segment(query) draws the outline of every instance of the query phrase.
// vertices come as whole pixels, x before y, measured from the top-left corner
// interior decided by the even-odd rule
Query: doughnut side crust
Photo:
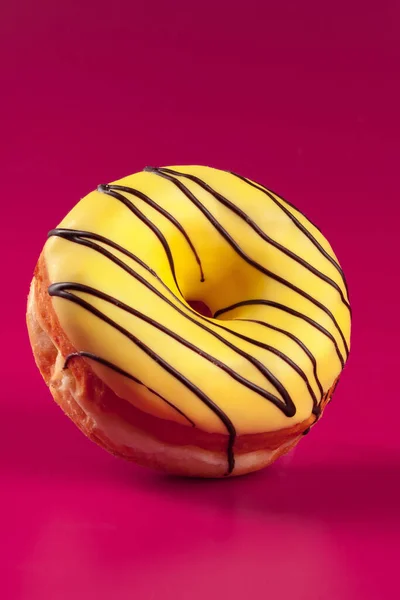
[[[119,411],[122,401],[93,371],[86,360],[70,361],[68,369],[64,369],[65,358],[75,350],[59,323],[47,291],[49,282],[43,253],[37,264],[28,299],[27,320],[29,335],[36,363],[55,400],[65,413],[87,437],[114,455],[133,461],[139,464],[173,474],[197,477],[223,477],[227,472],[226,444],[227,436],[189,430],[196,444],[184,443],[178,436],[177,441],[160,439],[158,418],[145,415],[135,408],[133,414]],[[235,445],[235,467],[230,476],[240,475],[261,469],[288,452],[297,444],[305,430],[314,423],[316,417],[312,417],[293,427],[270,433],[238,436]],[[322,412],[334,391],[335,383],[325,396],[321,404]],[[164,422],[165,430],[170,426],[170,422]]]

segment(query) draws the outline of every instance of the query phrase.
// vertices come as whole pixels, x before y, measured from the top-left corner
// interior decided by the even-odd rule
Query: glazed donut
[[[166,472],[190,476],[215,477],[239,475],[265,467],[293,447],[320,417],[330,399],[349,354],[351,313],[346,279],[331,247],[320,231],[297,208],[262,185],[233,173],[197,165],[148,169],[110,184],[101,185],[78,203],[56,229],[51,230],[36,267],[28,299],[27,322],[34,358],[56,402],[88,437],[114,454]]]

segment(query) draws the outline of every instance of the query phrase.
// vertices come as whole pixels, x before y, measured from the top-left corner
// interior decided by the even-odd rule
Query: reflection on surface
[[[212,481],[179,479],[162,475],[113,458],[86,440],[53,406],[46,414],[18,420],[16,415],[7,415],[6,422],[10,424],[0,440],[0,452],[3,457],[12,448],[3,469],[4,486],[15,491],[14,498],[3,497],[3,511],[19,517],[6,523],[3,534],[8,541],[3,564],[13,566],[7,571],[17,597],[32,600],[75,598],[77,586],[82,597],[90,598],[96,581],[96,598],[131,598],[133,591],[138,599],[156,598],[196,600],[212,593],[211,597],[259,595],[264,588],[277,597],[354,599],[368,597],[366,570],[378,568],[379,560],[395,561],[399,524],[400,489],[396,478],[400,465],[400,456],[382,449],[349,447],[335,448],[326,443],[318,445],[318,455],[309,441],[271,468],[243,478]],[[376,552],[383,542],[387,551],[384,559]],[[15,443],[19,435],[24,437],[24,447]]]

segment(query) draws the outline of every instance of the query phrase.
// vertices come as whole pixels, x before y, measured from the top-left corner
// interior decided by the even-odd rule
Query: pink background
[[[177,600],[260,598],[311,600],[396,598],[397,594],[400,528],[400,464],[398,375],[399,343],[398,222],[400,10],[398,1],[336,1],[326,8],[324,2],[257,2],[211,1],[84,1],[24,0],[0,3],[1,80],[2,262],[3,305],[1,423],[0,596],[6,600],[154,599]],[[32,272],[48,230],[56,225],[77,200],[97,185],[151,165],[197,163],[235,170],[265,183],[295,203],[319,224],[333,244],[348,278],[354,313],[352,354],[333,401],[322,421],[291,456],[264,472],[239,480],[208,482],[170,479],[115,459],[86,440],[52,401],[33,363],[24,322],[25,301]]]

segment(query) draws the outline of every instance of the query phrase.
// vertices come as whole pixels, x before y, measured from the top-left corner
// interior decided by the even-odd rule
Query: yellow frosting
[[[62,327],[76,350],[91,353],[111,363],[141,381],[141,385],[99,362],[86,357],[95,373],[117,394],[145,412],[189,426],[189,421],[162,399],[175,406],[201,429],[210,432],[227,433],[221,419],[185,385],[165,368],[166,363],[204,393],[229,417],[239,434],[273,431],[299,423],[311,416],[313,401],[305,381],[291,365],[277,354],[235,336],[235,332],[276,349],[304,372],[318,401],[321,396],[309,355],[287,334],[243,319],[263,321],[296,336],[316,359],[318,379],[325,393],[343,369],[337,351],[331,339],[305,320],[271,305],[245,305],[223,313],[216,319],[203,319],[189,306],[188,301],[203,301],[213,313],[239,302],[264,299],[287,307],[315,321],[332,335],[345,362],[347,355],[345,344],[332,318],[308,299],[246,262],[201,211],[174,182],[147,170],[116,181],[113,185],[127,186],[144,194],[176,219],[188,235],[200,259],[206,280],[202,282],[196,257],[187,240],[175,224],[136,195],[126,192],[118,192],[161,231],[171,249],[179,290],[175,282],[166,251],[157,235],[122,202],[109,194],[94,191],[81,200],[61,222],[59,228],[91,232],[105,237],[134,254],[154,271],[157,277],[132,259],[103,242],[92,242],[111,253],[172,302],[172,306],[114,262],[94,249],[57,236],[50,237],[44,248],[50,283],[71,282],[85,285],[109,295],[192,343],[199,351],[187,347],[164,331],[119,307],[86,292],[71,291],[129,332],[164,361],[163,366],[125,335],[83,307],[63,297],[52,296],[53,306]],[[183,175],[193,175],[241,209],[261,231],[316,269],[340,288],[344,299],[348,301],[346,288],[340,272],[321,250],[337,260],[327,240],[300,212],[274,194],[268,195],[262,187],[225,172],[201,166],[167,167],[181,175],[171,175],[202,204],[250,259],[309,294],[332,313],[348,345],[350,341],[350,311],[337,289],[264,239],[244,220],[197,182]],[[235,378],[220,365],[225,365],[246,380],[282,400],[282,394],[251,362],[200,327],[202,323],[239,349],[257,359],[286,389],[296,408],[295,416],[288,416],[270,401]],[[218,365],[205,358],[204,353],[220,361]],[[289,215],[309,231],[308,237]],[[193,323],[174,308],[193,318]]]

